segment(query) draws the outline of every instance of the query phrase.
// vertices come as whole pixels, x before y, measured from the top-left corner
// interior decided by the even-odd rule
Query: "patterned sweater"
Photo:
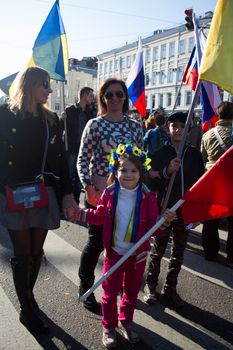
[[[141,148],[143,148],[143,131],[140,123],[126,116],[125,116],[122,122],[111,122],[101,116],[96,117],[88,122],[83,132],[82,136],[77,165],[80,180],[84,188],[89,184],[93,182],[93,176],[96,175],[107,178],[109,171],[108,167],[109,163],[107,157],[110,153],[111,149],[116,148],[118,144],[131,142]]]

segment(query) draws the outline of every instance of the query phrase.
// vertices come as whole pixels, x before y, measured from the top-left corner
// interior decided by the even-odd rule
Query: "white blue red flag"
[[[189,60],[187,65],[182,79],[183,83],[190,87],[193,91],[195,90],[198,82],[198,66],[196,54],[196,47],[194,46]]]
[[[134,106],[140,114],[141,116],[145,117],[146,115],[146,108],[145,85],[144,67],[143,62],[143,53],[141,39],[139,39],[138,45],[138,49],[136,55],[135,60],[133,64],[128,77],[126,83],[128,90],[129,97],[132,102]]]

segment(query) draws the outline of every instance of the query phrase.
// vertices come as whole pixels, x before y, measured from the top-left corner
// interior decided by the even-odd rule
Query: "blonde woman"
[[[33,290],[39,271],[43,254],[43,246],[48,230],[58,228],[60,224],[60,208],[70,220],[75,220],[76,205],[69,180],[67,163],[63,149],[58,117],[46,107],[47,99],[52,90],[50,86],[50,76],[46,71],[38,67],[25,69],[19,77],[14,87],[14,91],[4,106],[0,106],[0,223],[8,230],[11,240],[14,254],[11,259],[14,284],[21,309],[20,314],[20,322],[32,332],[47,333],[48,329],[40,317],[40,311],[33,294]]]

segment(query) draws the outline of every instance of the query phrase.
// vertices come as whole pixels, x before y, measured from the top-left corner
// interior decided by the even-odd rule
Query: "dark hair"
[[[88,87],[83,87],[80,91],[80,100],[84,95],[85,94],[89,94],[89,93],[94,91],[92,88]]]
[[[219,106],[217,107],[216,112],[220,119],[228,120],[232,120],[233,118],[233,104],[232,102],[224,101],[225,102],[221,102]]]
[[[125,159],[126,159],[133,163],[135,166],[139,171],[140,175],[139,181],[141,184],[144,180],[144,169],[142,164],[138,157],[132,154],[125,153],[121,155],[119,159],[115,161],[115,164],[116,168],[115,172],[111,173],[108,178],[107,183],[109,185],[115,182],[115,179],[116,173],[120,165],[120,162]]]
[[[124,114],[128,113],[129,109],[129,100],[128,91],[126,85],[124,81],[116,78],[110,78],[106,80],[105,80],[101,86],[98,95],[98,115],[101,115],[106,113],[107,111],[107,106],[104,99],[104,94],[105,96],[106,91],[110,85],[116,84],[120,84],[122,88],[125,95],[125,98],[123,106],[123,111],[122,109],[123,114]]]

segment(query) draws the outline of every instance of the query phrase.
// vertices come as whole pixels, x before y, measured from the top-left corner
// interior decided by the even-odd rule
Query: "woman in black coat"
[[[6,104],[0,107],[0,223],[7,228],[13,245],[14,255],[11,259],[11,263],[15,288],[21,308],[20,321],[32,332],[47,333],[48,329],[39,317],[39,308],[34,298],[33,290],[39,271],[43,254],[43,246],[48,230],[58,228],[60,224],[60,209],[64,210],[63,214],[71,220],[75,220],[76,210],[76,204],[74,200],[68,174],[68,169],[60,130],[58,117],[45,106],[51,90],[49,73],[38,67],[32,67],[25,70],[19,77],[13,88],[13,92]],[[36,191],[36,198],[24,198],[22,204],[17,196],[20,192],[15,191],[20,183],[29,183],[25,191],[33,190],[37,191],[37,180],[42,188],[42,204],[40,200],[40,196]],[[22,186],[20,197],[22,200]]]

